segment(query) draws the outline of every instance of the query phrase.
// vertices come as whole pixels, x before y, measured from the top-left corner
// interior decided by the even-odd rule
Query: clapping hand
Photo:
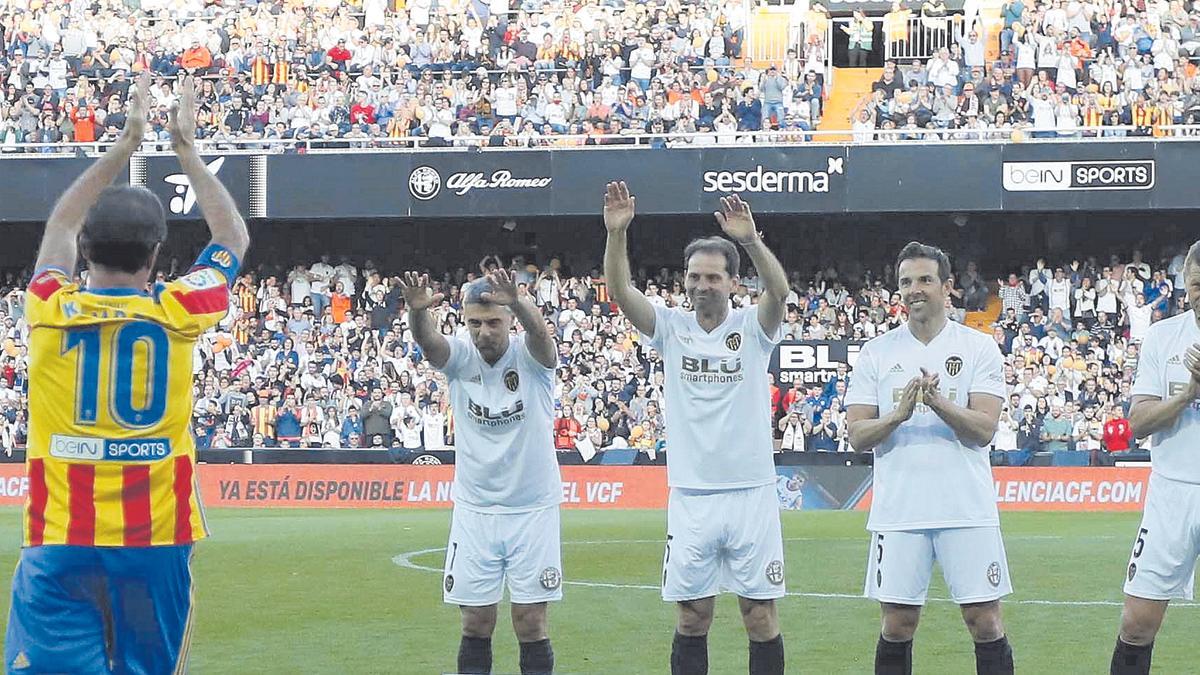
[[[1189,381],[1188,390],[1189,397],[1193,399],[1200,398],[1200,343],[1192,345],[1187,351],[1183,357],[1183,364],[1187,369],[1191,376]]]

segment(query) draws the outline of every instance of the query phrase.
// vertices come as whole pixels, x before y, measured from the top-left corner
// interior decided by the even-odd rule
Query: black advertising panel
[[[144,186],[160,197],[169,219],[202,219],[196,193],[175,156],[171,155],[135,156],[130,163],[131,184]],[[266,155],[219,154],[215,155],[203,155],[202,159],[210,172],[214,174],[227,189],[237,204],[240,213],[247,218],[265,216],[266,170]]]
[[[847,211],[852,212],[921,212],[986,211],[1000,209],[1000,146],[992,144],[968,145],[914,145],[850,146],[848,161],[850,184],[847,194]]]
[[[549,151],[535,151],[483,152],[472,149],[460,152],[419,152],[410,156],[411,167],[407,174],[397,176],[398,187],[406,191],[411,198],[409,214],[416,217],[517,216],[551,215],[552,191],[556,188]],[[586,161],[586,153],[581,153],[580,159]]]
[[[1002,175],[1001,184],[1003,205],[1006,210],[1059,211],[1112,209],[1125,210],[1149,208],[1159,172],[1155,156],[1155,143],[1115,143],[1099,141],[1071,143],[1012,143],[1002,146]]]
[[[1007,210],[1045,212],[1200,208],[1200,192],[1193,188],[1199,144],[1193,141],[1085,141],[1070,143],[1033,141],[1007,144],[883,145],[719,146],[660,149],[622,148],[408,152],[332,152],[303,155],[230,153],[203,156],[205,163],[230,191],[245,217],[287,219],[523,217],[600,215],[605,182],[625,179],[637,197],[639,213],[661,215],[708,214],[717,208],[720,196],[739,192],[758,213],[791,214],[913,212],[934,213]],[[58,197],[94,158],[0,157],[0,222],[44,222]],[[147,187],[159,195],[171,219],[199,219],[195,194],[173,155],[136,155],[117,180]]]
[[[778,345],[772,354],[769,370],[775,377],[776,384],[782,391],[790,388],[794,382],[800,382],[807,386],[816,385],[823,386],[837,374],[837,367],[842,364],[848,365],[852,368],[857,359],[862,343],[843,340],[807,341],[785,340]]]
[[[854,170],[847,162],[847,152],[845,146],[768,146],[732,148],[710,147],[702,151],[699,186],[701,212],[713,212],[719,207],[719,198],[734,193],[740,194],[756,212],[795,213],[819,213],[842,212],[845,207],[849,173]]]
[[[24,157],[0,159],[0,221],[23,222],[41,222],[46,220],[58,198],[95,160],[88,158],[63,157],[57,158],[32,155]],[[128,169],[123,169],[116,179],[116,183],[128,182]]]
[[[669,215],[695,213],[699,207],[701,151],[692,149],[652,149],[644,147],[633,148],[564,150],[552,153],[552,164],[555,180],[553,195],[553,212],[557,215],[598,215],[602,212],[605,187],[609,181],[625,181],[636,198],[636,207],[639,214]]]
[[[1160,142],[1155,144],[1155,186],[1151,196],[1151,208],[1182,209],[1193,209],[1200,208],[1200,190],[1198,190],[1197,176],[1200,165],[1200,145],[1194,142]]]
[[[410,198],[407,184],[413,153],[386,153],[330,154],[300,155],[294,154],[272,155],[268,160],[270,187],[267,196],[267,214],[269,218],[292,219],[348,218],[396,218],[409,216]]]

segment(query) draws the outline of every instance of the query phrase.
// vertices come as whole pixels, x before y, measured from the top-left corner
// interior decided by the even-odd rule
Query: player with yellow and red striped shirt
[[[168,232],[160,199],[146,189],[109,185],[143,140],[148,80],[143,74],[133,92],[127,124],[119,141],[80,177],[59,200],[46,225],[36,267],[26,294],[26,318],[30,327],[30,418],[26,466],[30,487],[24,514],[23,548],[13,582],[13,597],[5,644],[5,668],[8,673],[83,672],[168,673],[184,670],[191,624],[191,545],[208,535],[196,486],[192,415],[192,361],[194,342],[229,311],[229,289],[250,239],[232,198],[205,166],[195,149],[195,81],[185,78],[171,121],[172,143],[212,233],[212,239],[189,272],[175,281],[148,284],[158,251]],[[82,286],[72,280],[79,253],[87,262],[87,283]]]

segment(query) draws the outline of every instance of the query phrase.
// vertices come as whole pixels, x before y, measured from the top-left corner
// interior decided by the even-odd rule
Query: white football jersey
[[[671,487],[693,489],[735,489],[773,484],[775,480],[768,373],[769,360],[780,333],[778,326],[769,336],[761,328],[755,307],[731,309],[724,322],[711,332],[705,332],[697,322],[695,313],[655,306],[655,335],[643,339],[663,356],[665,376],[665,416],[667,439],[668,482]]]
[[[456,442],[455,476],[452,495],[455,505],[477,511],[495,513],[520,513],[562,503],[562,482],[553,441],[553,386],[555,369],[543,366],[529,353],[524,336],[511,336],[508,349],[495,365],[488,365],[469,338],[449,338],[450,356],[442,370],[449,380],[450,400],[454,413]]]
[[[867,529],[874,532],[1000,525],[987,446],[971,447],[962,443],[948,424],[928,407],[918,403],[912,415],[875,449],[872,504]],[[921,368],[939,375],[940,393],[960,406],[966,406],[971,393],[989,394],[1004,399],[1003,361],[998,347],[992,337],[954,322],[950,322],[927,346],[915,338],[907,325],[881,335],[864,345],[854,367],[845,404],[877,406],[880,418],[892,413],[910,379],[921,375]]]
[[[1137,396],[1153,396],[1164,400],[1176,395],[1187,386],[1190,375],[1183,363],[1183,356],[1192,345],[1200,342],[1200,328],[1196,323],[1194,313],[1189,311],[1151,325],[1142,346],[1135,381],[1130,394]],[[1200,483],[1200,398],[1185,409],[1174,425],[1152,435],[1152,472],[1173,480],[1191,483]]]

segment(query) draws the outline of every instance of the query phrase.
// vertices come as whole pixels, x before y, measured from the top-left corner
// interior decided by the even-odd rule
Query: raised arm
[[[482,293],[482,300],[509,307],[526,332],[526,345],[534,359],[547,368],[554,368],[558,362],[554,338],[550,333],[540,312],[530,299],[527,293],[520,293],[511,275],[507,270],[500,268],[487,275],[494,291]]]
[[[242,259],[249,246],[248,230],[233,198],[218,179],[210,172],[195,148],[196,114],[196,93],[197,81],[191,76],[186,76],[180,84],[177,102],[170,108],[169,127],[172,146],[196,196],[198,204],[210,231],[212,243],[223,246]]]
[[[788,292],[788,282],[786,273],[778,259],[763,242],[756,228],[749,204],[741,200],[738,195],[721,198],[721,209],[714,214],[723,231],[745,249],[764,284],[764,291],[758,300],[757,317],[765,334],[772,337],[781,325],[785,312],[785,302]]]
[[[611,295],[620,309],[637,329],[646,335],[653,336],[656,322],[653,305],[633,286],[628,254],[627,231],[635,211],[635,198],[630,195],[627,185],[623,182],[610,182],[607,186],[604,209],[604,222],[608,233],[604,261],[605,274]]]
[[[146,122],[149,75],[144,72],[138,78],[132,93],[125,127],[117,141],[81,175],[71,185],[59,198],[47,221],[36,263],[35,268],[56,267],[72,274],[77,261],[77,238],[83,226],[87,214],[102,191],[110,185],[123,168],[128,166],[129,159],[141,143],[146,129]]]
[[[421,348],[431,365],[439,369],[444,367],[450,356],[450,344],[441,334],[427,308],[442,301],[444,294],[431,292],[428,275],[420,275],[414,272],[407,272],[401,280],[401,287],[409,315],[409,324],[416,342]]]

